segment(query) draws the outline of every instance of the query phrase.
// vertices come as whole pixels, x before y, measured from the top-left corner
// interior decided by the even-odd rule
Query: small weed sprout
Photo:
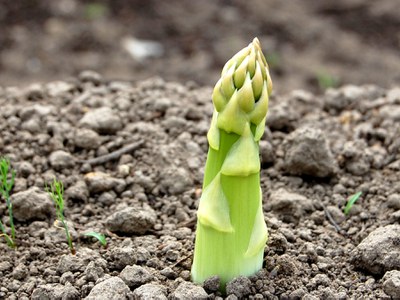
[[[10,161],[2,156],[0,159],[0,175],[1,179],[0,186],[0,191],[3,198],[5,199],[9,217],[9,221],[11,229],[11,237],[7,233],[4,225],[0,220],[0,229],[2,233],[0,236],[5,238],[9,247],[14,248],[15,246],[15,229],[12,209],[12,205],[10,197],[10,193],[14,185],[15,176],[16,174],[15,170],[11,170],[11,175],[9,174],[10,170]]]
[[[348,215],[352,207],[362,194],[361,190],[360,192],[359,192],[355,194],[350,197],[349,198],[345,207],[343,211],[345,215]]]
[[[4,226],[2,222],[0,220],[0,229],[2,233],[1,235],[0,233],[0,237],[4,237],[6,241],[8,246],[11,248],[15,248],[15,244],[12,238],[8,235]]]
[[[97,239],[101,244],[104,247],[108,246],[107,245],[107,243],[105,235],[97,232],[92,231],[90,232],[84,233],[85,236],[93,237]]]
[[[64,188],[62,182],[55,179],[54,179],[53,183],[48,188],[46,185],[46,190],[49,194],[53,201],[55,205],[57,217],[58,219],[61,223],[65,231],[67,240],[71,254],[75,255],[75,249],[72,242],[72,238],[69,232],[67,223],[66,223],[64,215]]]
[[[333,88],[338,86],[339,84],[339,79],[333,75],[330,74],[326,72],[319,72],[316,76],[318,84],[321,90],[325,90],[329,88]]]
[[[108,10],[107,6],[104,5],[100,3],[89,3],[84,6],[84,14],[86,18],[90,20],[94,20],[102,18],[107,15]]]

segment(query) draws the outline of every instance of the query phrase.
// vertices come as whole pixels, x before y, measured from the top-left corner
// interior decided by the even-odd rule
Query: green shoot
[[[339,85],[339,81],[338,78],[328,73],[324,72],[321,72],[317,74],[317,78],[318,84],[321,90],[325,90],[329,88],[333,88],[338,86]]]
[[[262,268],[264,249],[268,236],[262,206],[262,195],[260,185],[260,167],[259,148],[258,144],[264,132],[269,96],[272,90],[272,85],[266,60],[262,52],[258,39],[254,39],[252,43],[238,53],[224,65],[221,77],[214,88],[213,97],[214,111],[208,136],[209,148],[205,170],[202,195],[200,199],[197,215],[197,228],[193,263],[191,273],[194,282],[201,283],[211,276],[218,275],[221,283],[220,290],[224,291],[226,283],[238,276],[250,276]]]
[[[97,239],[101,244],[104,247],[108,246],[107,245],[107,243],[105,235],[97,232],[91,231],[93,232],[88,232],[83,234],[86,236],[93,237]]]
[[[345,215],[348,215],[352,207],[362,194],[361,190],[360,192],[359,192],[355,194],[350,197],[349,198],[345,207],[343,211]]]
[[[0,229],[2,233],[1,235],[0,233],[0,237],[4,237],[6,241],[8,246],[11,248],[15,248],[15,244],[12,238],[7,234],[4,226],[2,222],[0,220]]]
[[[50,186],[50,188],[46,186],[46,190],[52,199],[55,205],[57,217],[58,219],[61,223],[65,231],[68,244],[71,254],[75,255],[75,249],[72,242],[72,238],[68,229],[68,226],[65,220],[64,213],[64,188],[62,182],[55,179],[54,180],[53,182]]]
[[[103,17],[107,14],[108,10],[107,6],[101,3],[89,3],[84,6],[84,13],[86,18],[90,20],[95,20]]]
[[[0,160],[0,192],[3,198],[5,199],[9,217],[9,221],[11,229],[11,237],[7,234],[4,225],[0,220],[0,229],[2,232],[1,236],[5,238],[9,246],[13,248],[15,247],[15,236],[16,236],[13,216],[11,199],[10,198],[10,193],[14,185],[15,175],[16,175],[15,170],[11,170],[11,175],[10,172],[10,161],[2,156]]]

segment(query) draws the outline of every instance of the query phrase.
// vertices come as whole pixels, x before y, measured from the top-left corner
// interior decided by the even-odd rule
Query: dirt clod
[[[227,283],[226,287],[226,291],[227,295],[231,295],[232,294],[234,295],[238,298],[244,298],[248,296],[251,292],[251,282],[249,278],[241,276],[240,276],[236,278],[235,278],[228,283]]]
[[[400,271],[398,270],[393,270],[385,273],[384,277],[382,278],[383,282],[383,289],[385,293],[392,297],[394,299],[400,299]]]
[[[180,283],[179,285],[173,293],[171,298],[175,300],[194,299],[207,299],[207,294],[204,289],[200,286],[193,284],[194,283],[183,281],[185,282]]]
[[[396,224],[379,228],[370,233],[357,247],[353,252],[353,263],[358,267],[365,269],[374,274],[382,275],[387,271],[395,269],[400,269],[400,226]]]
[[[285,160],[285,170],[291,174],[298,175],[308,175],[318,177],[326,177],[331,175],[335,172],[336,164],[324,134],[321,130],[304,127],[305,128],[300,128],[294,131],[288,136],[287,140]]]
[[[108,134],[116,133],[122,126],[121,119],[111,108],[107,107],[101,107],[87,112],[79,122],[81,126],[87,127],[99,133]]]
[[[153,209],[149,207],[143,209],[134,207],[129,207],[122,210],[116,212],[110,216],[107,220],[107,225],[110,230],[114,232],[119,232],[127,234],[144,234],[154,226],[156,221],[156,215]]]
[[[213,276],[209,278],[203,283],[203,285],[204,289],[208,292],[214,293],[214,292],[218,291],[218,290],[220,286],[220,280],[218,276]]]
[[[149,284],[145,284],[134,290],[134,295],[139,299],[160,300],[167,300],[165,289],[163,286],[157,284],[147,283]]]
[[[123,299],[127,299],[127,295],[130,291],[128,286],[124,282],[123,280],[118,277],[111,277],[95,285],[86,299],[90,300],[103,299],[109,299],[114,300]]]
[[[14,217],[18,220],[23,221],[38,220],[42,220],[47,219],[54,214],[53,210],[54,210],[53,204],[48,194],[35,187],[33,187],[25,191],[22,191],[13,195],[12,196],[13,209]]]
[[[271,209],[277,213],[281,219],[285,222],[297,223],[304,215],[305,211],[309,211],[313,209],[312,202],[308,199],[302,195],[294,193],[289,192],[284,189],[280,189],[272,192],[270,197],[270,201],[268,205],[270,205]]]

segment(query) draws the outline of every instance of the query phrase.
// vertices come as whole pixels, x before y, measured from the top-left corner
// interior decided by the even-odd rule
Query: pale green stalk
[[[199,283],[214,275],[219,275],[223,291],[227,282],[240,275],[248,276],[255,273],[262,268],[264,247],[268,238],[268,233],[263,214],[260,184],[260,164],[258,143],[265,129],[265,121],[268,108],[268,99],[272,89],[272,83],[269,75],[268,66],[257,38],[250,45],[242,50],[227,62],[222,72],[221,78],[216,84],[213,94],[214,113],[208,135],[209,149],[205,170],[203,190],[197,214],[198,218],[192,274],[193,281]]]

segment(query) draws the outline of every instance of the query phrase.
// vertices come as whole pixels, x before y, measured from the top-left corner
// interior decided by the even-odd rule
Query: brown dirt
[[[163,1],[140,1],[108,0],[89,1],[63,0],[59,1],[0,1],[0,82],[4,85],[24,85],[31,82],[49,80],[78,74],[82,69],[92,69],[100,72],[109,78],[132,80],[139,80],[154,76],[161,76],[166,79],[184,82],[191,80],[207,85],[214,84],[226,59],[249,42],[255,36],[259,37],[268,55],[277,92],[287,92],[297,88],[321,92],[326,87],[349,83],[356,84],[372,83],[386,88],[400,79],[400,36],[400,19],[397,0],[375,1],[346,0],[326,1],[304,1],[300,3],[275,0],[227,1]],[[132,36],[141,39],[155,40],[166,49],[161,57],[135,61],[121,46],[123,38]]]
[[[17,175],[12,197],[15,212],[18,248],[13,251],[0,239],[0,299],[83,299],[159,299],[225,298],[274,299],[396,299],[400,293],[400,245],[399,241],[400,221],[400,87],[389,87],[400,80],[400,18],[396,0],[376,1],[347,0],[325,1],[210,1],[99,1],[0,1],[0,155],[9,157]],[[262,270],[247,280],[240,278],[232,283],[227,296],[214,290],[215,278],[201,287],[190,284],[190,270],[195,232],[195,220],[208,144],[206,138],[212,112],[211,91],[225,61],[252,40],[257,35],[267,53],[274,85],[266,131],[261,144],[264,213],[270,235]],[[55,212],[44,187],[56,177],[64,182],[66,193],[66,215],[77,253],[70,256],[63,232],[54,226]],[[132,37],[160,42],[164,49],[163,56],[136,60],[123,49],[122,39]],[[105,249],[83,234],[91,229],[106,234],[108,245]],[[347,197],[361,190],[363,194],[347,216],[343,212]],[[97,162],[91,160],[133,145],[137,145],[110,160]],[[9,229],[5,205],[1,198],[0,217]],[[86,69],[96,70],[105,77],[92,72],[80,72]],[[355,84],[326,90],[341,84]]]
[[[208,285],[198,290],[189,284],[191,259],[195,232],[194,222],[207,148],[206,136],[212,111],[209,87],[201,88],[189,83],[185,85],[154,79],[133,84],[119,81],[105,81],[99,74],[84,72],[79,78],[66,82],[52,82],[23,89],[9,88],[0,89],[0,119],[2,155],[8,156],[17,172],[16,185],[12,193],[15,212],[18,248],[13,250],[0,242],[0,298],[16,299],[79,299],[91,295],[92,299],[110,299],[108,292],[119,293],[116,299],[153,297],[182,299],[208,297],[212,299],[222,296]],[[387,245],[369,250],[357,245],[376,229],[391,224],[399,227],[400,192],[399,179],[399,129],[400,89],[387,90],[374,86],[349,86],[339,90],[330,90],[322,97],[302,91],[272,98],[267,131],[261,143],[264,211],[270,234],[263,269],[248,281],[240,279],[230,290],[229,300],[244,297],[252,299],[389,299],[382,276],[388,271],[400,268],[398,260],[399,245],[389,231],[378,235]],[[63,181],[66,189],[66,215],[74,240],[77,256],[70,255],[62,231],[53,226],[54,212],[43,188],[56,177]],[[144,142],[116,159],[107,162],[91,163],[90,159],[110,153],[138,141]],[[108,244],[106,249],[82,234],[90,230],[106,233]],[[364,192],[348,216],[342,213],[347,197],[359,191]],[[382,257],[383,263],[368,259],[368,255]],[[299,152],[297,147],[309,147],[311,154]],[[5,209],[2,205],[0,213],[7,225]],[[313,153],[316,145],[325,151]],[[389,248],[395,256],[388,259]],[[150,293],[143,296],[143,288]]]

